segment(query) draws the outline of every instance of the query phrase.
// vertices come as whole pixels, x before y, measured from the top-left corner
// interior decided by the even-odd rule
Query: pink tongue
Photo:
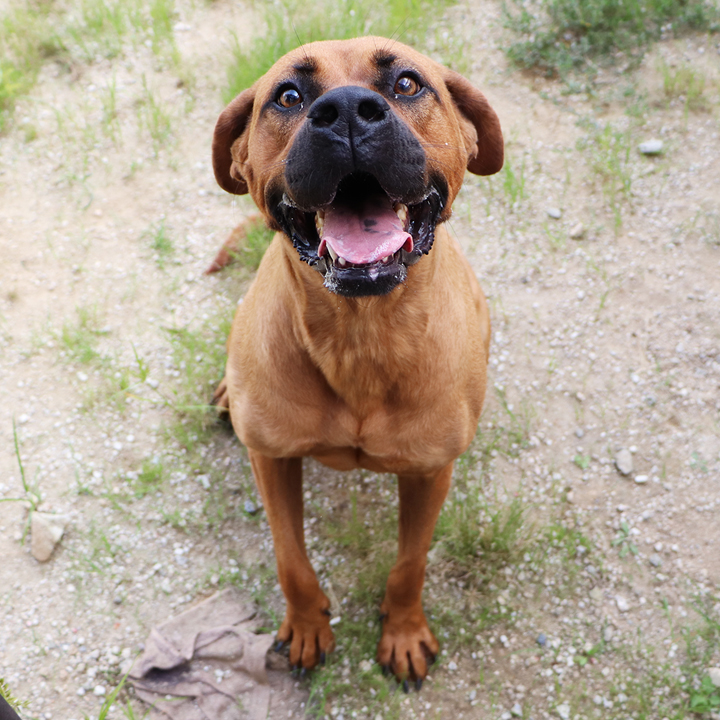
[[[353,264],[370,264],[394,253],[407,244],[412,250],[412,238],[404,229],[388,197],[383,194],[377,194],[366,198],[357,204],[335,204],[326,210],[321,245],[327,243],[338,256]]]

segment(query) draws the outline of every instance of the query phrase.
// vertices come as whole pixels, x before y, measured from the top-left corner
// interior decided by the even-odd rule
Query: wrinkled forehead
[[[378,37],[366,37],[343,41],[324,41],[307,44],[292,51],[279,60],[273,67],[258,83],[259,95],[270,93],[284,82],[303,81],[315,84],[324,92],[335,87],[346,85],[356,85],[374,88],[399,70],[411,70],[430,83],[435,84],[440,82],[439,67],[435,62],[402,43]]]

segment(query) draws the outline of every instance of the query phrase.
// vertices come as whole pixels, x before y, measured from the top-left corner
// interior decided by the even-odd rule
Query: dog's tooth
[[[390,260],[390,256],[386,256],[381,259],[381,263],[384,264],[388,264]]]
[[[324,212],[320,211],[315,214],[315,222],[318,235],[322,235],[322,233],[324,226]]]
[[[346,266],[347,262],[344,257],[337,257],[337,263],[342,267]]]
[[[394,209],[397,215],[403,224],[404,226],[407,221],[408,214],[408,210],[407,205],[400,203],[395,205]]]
[[[335,252],[329,242],[328,244],[327,242],[326,247],[328,252],[334,263],[338,260],[338,256],[336,252]]]

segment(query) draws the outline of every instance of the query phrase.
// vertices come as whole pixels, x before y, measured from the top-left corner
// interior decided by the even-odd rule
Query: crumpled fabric
[[[237,591],[227,588],[192,608],[152,629],[143,653],[134,663],[127,675],[138,697],[155,709],[155,718],[167,720],[266,720],[270,702],[270,687],[266,670],[266,655],[273,642],[272,635],[257,635],[252,631],[255,611],[240,601]]]

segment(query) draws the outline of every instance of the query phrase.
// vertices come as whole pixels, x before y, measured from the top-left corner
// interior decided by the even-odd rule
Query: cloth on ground
[[[127,676],[138,697],[153,707],[157,713],[154,717],[175,720],[266,720],[271,692],[266,671],[266,655],[273,642],[272,635],[256,635],[253,631],[255,611],[240,601],[237,591],[227,588],[192,608],[152,629],[143,653],[134,663]]]

